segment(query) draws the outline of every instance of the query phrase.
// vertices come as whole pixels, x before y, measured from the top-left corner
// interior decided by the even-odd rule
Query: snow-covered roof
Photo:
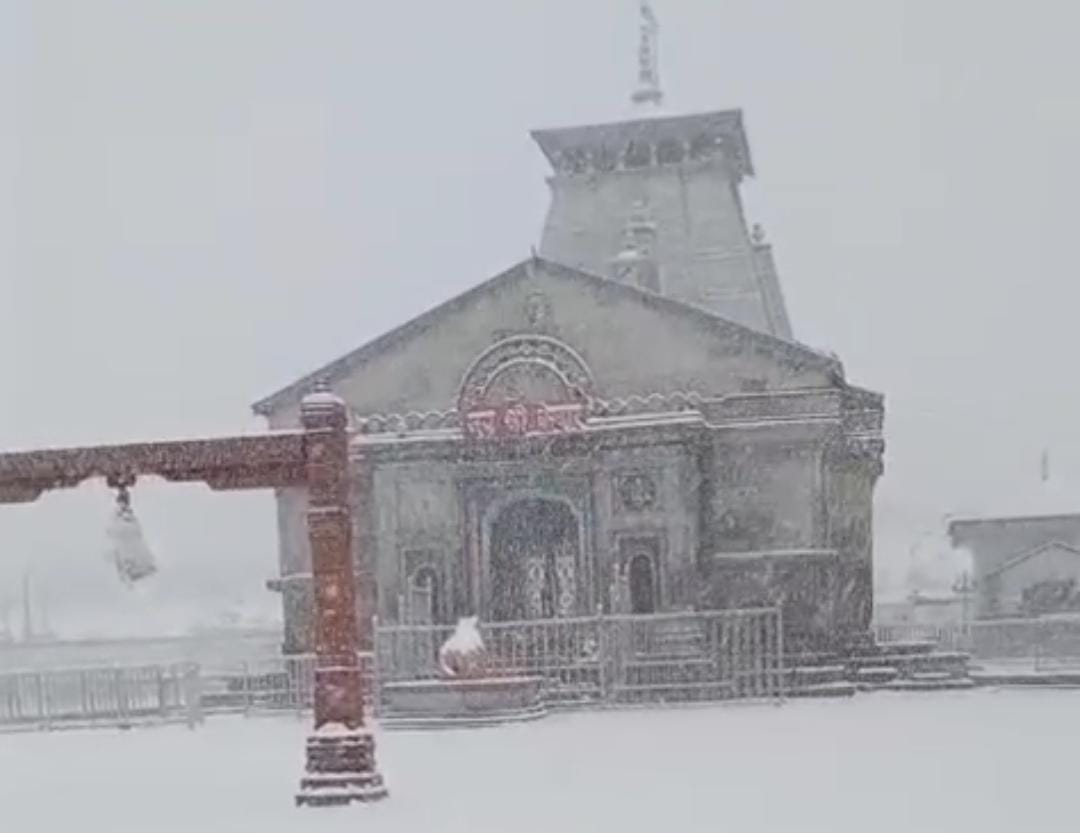
[[[257,415],[268,416],[287,404],[297,401],[321,381],[331,384],[349,374],[354,368],[389,348],[423,332],[437,320],[462,309],[501,285],[540,274],[578,281],[595,290],[632,299],[646,306],[680,316],[705,326],[730,332],[735,329],[744,338],[762,351],[795,360],[807,366],[820,368],[835,375],[839,380],[843,380],[843,366],[837,358],[802,344],[777,337],[729,320],[705,309],[659,294],[539,257],[526,260],[423,313],[255,403],[252,408]]]
[[[1064,551],[1080,557],[1080,549],[1060,541],[1051,541],[1038,546],[1017,555],[988,572],[987,577],[1007,572],[1022,563],[1049,551]]]

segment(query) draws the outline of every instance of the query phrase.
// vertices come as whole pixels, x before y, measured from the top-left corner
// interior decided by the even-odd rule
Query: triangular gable
[[[597,292],[635,301],[645,306],[682,317],[697,324],[740,339],[750,348],[800,366],[824,371],[839,381],[843,379],[843,369],[838,359],[803,345],[751,329],[699,308],[674,299],[540,258],[534,257],[440,304],[252,405],[255,414],[268,416],[283,407],[298,400],[321,379],[331,384],[347,376],[359,366],[397,344],[419,335],[441,320],[467,307],[498,287],[529,279],[534,273],[541,272],[578,282]]]
[[[991,577],[1005,573],[1032,559],[1053,551],[1066,552],[1080,558],[1080,549],[1060,541],[1051,541],[1019,554],[1013,557],[987,573],[987,577]]]

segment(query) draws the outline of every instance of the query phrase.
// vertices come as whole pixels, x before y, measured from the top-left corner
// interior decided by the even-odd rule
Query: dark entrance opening
[[[638,553],[630,560],[628,569],[629,575],[629,591],[631,612],[637,614],[653,613],[656,609],[655,575],[653,561],[650,555],[643,553]]]
[[[490,586],[488,590],[489,610],[492,619],[500,621],[571,616],[579,611],[579,534],[577,518],[568,506],[560,501],[541,498],[524,498],[510,504],[502,510],[492,525],[490,551]]]
[[[412,576],[409,585],[409,591],[407,617],[410,624],[427,625],[441,622],[439,606],[439,584],[438,577],[434,569],[429,566],[419,568]]]

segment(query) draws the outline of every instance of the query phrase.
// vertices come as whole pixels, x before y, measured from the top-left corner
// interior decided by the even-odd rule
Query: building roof
[[[983,525],[1056,523],[1063,521],[1074,521],[1080,524],[1080,485],[1070,479],[1056,476],[1050,476],[1038,483],[1019,479],[993,497],[987,496],[981,500],[978,512],[966,512],[953,518],[949,524],[950,533],[973,529]]]
[[[1080,549],[1060,541],[1050,541],[1012,557],[997,567],[987,572],[987,578],[996,575],[1009,571],[1020,564],[1049,550],[1064,550],[1080,557]]]
[[[1080,523],[1080,513],[1052,513],[1048,514],[1014,515],[976,516],[955,518],[949,521],[950,534],[954,527],[972,526],[997,523],[1014,522],[1029,522],[1033,523],[1044,522],[1052,522],[1064,520],[1071,520]]]
[[[843,366],[837,358],[804,345],[776,337],[728,320],[704,309],[655,293],[538,257],[534,256],[442,303],[310,373],[253,404],[252,409],[257,415],[268,416],[286,404],[297,401],[321,380],[331,384],[347,375],[356,367],[392,346],[423,331],[438,319],[454,313],[500,285],[524,279],[538,273],[546,273],[578,281],[592,289],[634,299],[643,304],[677,314],[709,327],[739,332],[741,336],[763,350],[795,360],[810,367],[817,367],[834,375],[838,381],[843,382]]]
[[[607,147],[619,150],[631,141],[657,143],[666,140],[689,141],[704,134],[712,134],[717,138],[728,138],[733,142],[741,174],[748,176],[754,176],[749,144],[744,128],[742,111],[736,109],[681,115],[662,115],[589,125],[535,130],[530,133],[554,168],[558,157],[566,149],[585,147]]]

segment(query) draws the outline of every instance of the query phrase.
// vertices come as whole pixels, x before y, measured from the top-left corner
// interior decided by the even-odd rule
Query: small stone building
[[[949,534],[953,545],[971,551],[975,592],[975,618],[982,619],[1035,615],[1080,610],[1080,514],[1057,514],[1053,515],[956,519],[949,524]]]

